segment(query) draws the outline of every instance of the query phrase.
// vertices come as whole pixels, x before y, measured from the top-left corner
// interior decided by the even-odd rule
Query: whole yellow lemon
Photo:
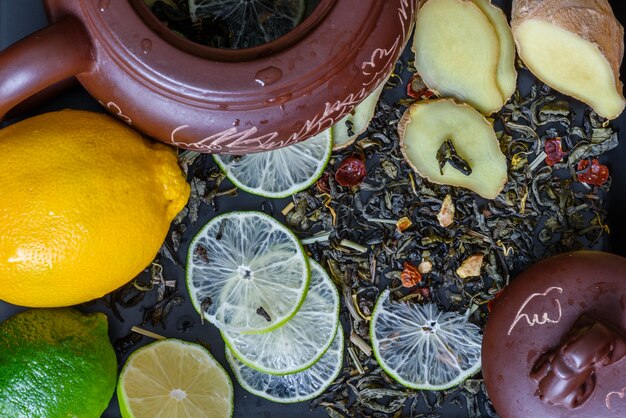
[[[155,256],[165,238],[172,220],[188,201],[189,187],[179,167],[175,149],[146,139],[128,127],[107,115],[84,111],[66,110],[37,116],[0,129],[0,299],[15,304],[33,307],[53,307],[73,305],[100,297],[128,282],[144,269]]]

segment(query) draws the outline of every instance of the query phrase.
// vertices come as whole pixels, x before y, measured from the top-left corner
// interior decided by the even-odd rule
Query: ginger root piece
[[[615,17],[607,0],[514,0],[513,5],[511,26],[519,55],[533,74],[554,89],[578,99],[592,107],[599,115],[612,120],[619,116],[625,107],[622,84],[619,79],[619,69],[624,53],[624,29]]]
[[[435,183],[464,187],[473,191],[485,198],[493,199],[499,194],[507,180],[507,161],[502,153],[492,125],[477,111],[467,104],[458,104],[449,98],[417,102],[409,107],[398,124],[401,150],[409,165],[420,175]]]
[[[497,82],[500,90],[506,103],[514,93],[517,86],[517,72],[515,66],[516,49],[512,33],[506,16],[502,10],[491,3],[491,0],[472,0],[481,10],[487,17],[494,28],[499,41],[500,52],[497,70]]]
[[[427,86],[441,96],[452,97],[468,103],[483,113],[488,115],[499,110],[505,102],[497,81],[497,71],[500,58],[500,48],[498,36],[490,21],[477,5],[470,0],[429,0],[420,9],[417,16],[413,45],[415,56],[415,67]]]

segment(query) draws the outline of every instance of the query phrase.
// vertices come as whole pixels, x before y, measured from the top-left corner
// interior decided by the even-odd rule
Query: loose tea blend
[[[495,116],[494,125],[508,163],[508,180],[502,192],[494,200],[486,200],[465,189],[432,184],[416,175],[405,162],[398,147],[397,124],[405,108],[422,95],[406,95],[403,80],[415,79],[410,63],[398,62],[397,77],[391,77],[367,132],[352,146],[333,154],[325,173],[314,186],[294,196],[290,204],[264,201],[259,208],[276,216],[284,205],[285,223],[302,239],[308,254],[325,267],[342,295],[342,318],[346,332],[346,367],[336,382],[311,405],[322,408],[332,417],[368,416],[372,417],[431,416],[446,402],[466,408],[468,417],[497,416],[487,399],[480,373],[454,389],[432,392],[410,390],[396,383],[384,373],[372,356],[368,326],[376,299],[382,289],[390,287],[395,300],[436,303],[443,309],[469,315],[469,321],[484,328],[490,304],[511,277],[543,257],[576,249],[601,247],[608,231],[604,198],[611,185],[608,169],[601,164],[603,154],[618,145],[616,132],[591,110],[567,101],[521,69],[522,78],[532,84],[526,92],[517,91],[508,104]],[[183,152],[180,160],[192,182],[192,195],[188,207],[178,218],[161,255],[182,269],[181,237],[199,221],[201,211],[217,212],[220,202],[238,193],[224,182],[224,178],[209,156]],[[179,295],[153,274],[149,285],[135,283],[112,296],[112,309],[141,301],[140,292],[156,287],[160,293],[155,306],[147,310],[144,322],[160,323],[177,304]],[[366,175],[363,182],[341,182],[345,161],[363,161]],[[120,354],[138,340],[130,335],[118,343]],[[402,89],[400,101],[389,100]]]

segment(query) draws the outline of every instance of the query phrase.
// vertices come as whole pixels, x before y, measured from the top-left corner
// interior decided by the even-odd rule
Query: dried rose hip
[[[418,269],[410,263],[405,261],[403,265],[404,269],[401,274],[401,279],[403,287],[409,288],[415,286],[422,280],[422,276]]]
[[[576,174],[578,182],[586,183],[591,185],[600,186],[607,182],[609,175],[609,170],[607,166],[600,164],[597,159],[585,159],[580,161],[577,166]]]
[[[419,99],[427,99],[433,96],[434,92],[429,89],[423,81],[419,74],[414,74],[407,85],[407,95],[412,98]]]
[[[335,175],[335,179],[340,186],[357,186],[366,178],[366,170],[365,163],[361,160],[355,157],[348,157],[344,160],[343,160],[337,169]]]
[[[553,166],[557,163],[561,162],[567,154],[562,148],[561,138],[558,137],[549,139],[545,140],[545,145],[544,149],[546,154],[546,162],[549,166]]]

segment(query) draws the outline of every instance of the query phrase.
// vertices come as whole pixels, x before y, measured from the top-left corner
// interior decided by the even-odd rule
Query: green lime
[[[306,7],[305,0],[189,0],[189,10],[192,21],[197,22],[207,18],[211,19],[217,23],[223,23],[227,25],[230,40],[229,47],[234,49],[254,47],[269,42],[282,36],[294,29],[301,21],[304,15]]]
[[[333,341],[339,321],[339,297],[336,287],[328,275],[320,265],[311,259],[311,277],[309,289],[304,302],[294,317],[289,320],[286,324],[270,332],[259,334],[243,334],[231,332],[221,332],[227,345],[238,359],[250,367],[262,372],[281,375],[294,373],[304,370],[319,360]]]
[[[376,304],[370,326],[370,333],[374,354],[381,367],[392,377],[401,384],[414,389],[437,390],[447,389],[459,384],[481,369],[481,341],[480,328],[476,325],[468,322],[467,318],[456,313],[440,311],[435,304],[414,304],[394,302],[389,298],[390,290],[386,290],[380,295]]]
[[[233,415],[233,387],[229,377],[222,367],[205,348],[199,345],[175,339],[168,339],[155,342],[139,349],[130,356],[120,374],[117,392],[123,418],[148,418],[159,417],[176,418],[199,417],[227,418]]]
[[[332,150],[332,144],[331,129],[322,132],[302,142],[286,147],[275,150],[236,157],[227,155],[214,155],[215,161],[225,173],[231,182],[239,188],[249,193],[269,198],[280,198],[290,196],[309,187],[317,181],[322,174],[329,160]]]
[[[285,375],[275,375],[263,373],[246,366],[235,357],[229,349],[226,350],[226,357],[237,380],[244,389],[253,394],[275,402],[284,403],[292,403],[305,401],[319,396],[337,377],[341,371],[343,363],[344,335],[340,324],[330,347],[322,357],[308,369],[297,373]]]
[[[106,316],[100,313],[84,314],[69,308],[59,309],[35,309],[22,312],[13,316],[0,325],[0,417],[100,417],[107,407],[115,389],[117,373],[117,365],[115,353],[108,338],[108,325]]]
[[[260,212],[231,212],[215,218],[208,222],[192,241],[189,248],[186,273],[190,298],[197,311],[221,330],[242,333],[262,333],[278,328],[294,316],[304,300],[308,289],[310,277],[309,262],[297,237],[287,228],[272,218]]]

